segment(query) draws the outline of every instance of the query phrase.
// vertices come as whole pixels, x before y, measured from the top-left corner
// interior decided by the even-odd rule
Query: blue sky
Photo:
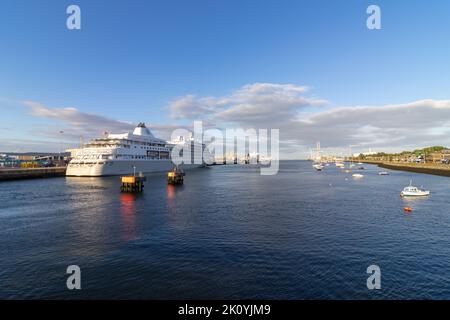
[[[347,0],[325,1],[188,0],[182,1],[79,1],[47,0],[41,1],[3,0],[0,13],[0,151],[15,147],[6,141],[17,139],[22,151],[43,147],[46,141],[55,141],[49,131],[77,131],[69,119],[31,111],[22,101],[32,101],[57,112],[61,108],[73,107],[80,113],[89,113],[112,119],[136,123],[142,121],[163,125],[187,124],[193,119],[175,119],[170,116],[173,102],[189,95],[220,98],[229,97],[247,85],[258,83],[289,84],[310,87],[305,96],[311,100],[328,100],[320,109],[302,106],[300,113],[313,114],[346,107],[368,106],[381,108],[396,104],[408,108],[407,104],[422,100],[443,101],[449,100],[450,76],[450,1],[373,1]],[[66,7],[71,4],[79,4],[82,14],[82,30],[66,29]],[[382,13],[382,30],[368,30],[366,26],[366,7],[371,4],[379,5]],[[445,143],[446,123],[439,122],[433,132],[444,133],[435,141]],[[381,124],[361,123],[362,136],[374,128],[385,131]],[[300,131],[307,138],[294,144],[295,148],[307,147],[316,138]],[[339,148],[353,142],[345,135],[340,146],[337,140],[329,143],[330,148]],[[411,146],[413,141],[399,141],[397,148]],[[374,140],[373,145],[380,148],[391,147]],[[17,130],[17,124],[26,124],[29,130]],[[316,134],[325,147],[327,137]],[[296,134],[288,124],[290,139]],[[365,148],[372,142],[368,141],[360,147]],[[72,143],[68,135],[67,144]],[[205,119],[212,119],[207,113]]]

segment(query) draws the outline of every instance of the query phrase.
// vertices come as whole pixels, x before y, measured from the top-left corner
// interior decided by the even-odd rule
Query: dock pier
[[[66,167],[48,167],[44,168],[0,168],[0,181],[16,180],[23,179],[45,178],[58,177],[65,176],[66,172]]]

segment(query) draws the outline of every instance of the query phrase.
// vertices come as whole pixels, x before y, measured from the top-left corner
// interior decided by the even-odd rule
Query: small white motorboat
[[[356,173],[352,175],[353,178],[358,179],[365,177],[364,176],[364,175]]]
[[[325,168],[324,167],[321,163],[315,163],[317,164],[313,164],[313,168],[317,170],[317,171],[321,171]]]
[[[379,175],[389,175],[389,172],[387,171],[383,171],[379,172]]]
[[[400,197],[419,197],[426,196],[430,195],[430,191],[426,190],[422,190],[414,186],[412,186],[412,181],[410,181],[410,185],[404,188],[400,195],[402,196]]]

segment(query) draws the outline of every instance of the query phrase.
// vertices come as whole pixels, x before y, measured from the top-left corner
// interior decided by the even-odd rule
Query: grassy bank
[[[420,173],[437,175],[450,177],[450,165],[435,163],[402,163],[392,162],[370,161],[360,161],[366,163],[375,164],[382,168],[394,170],[406,171]]]

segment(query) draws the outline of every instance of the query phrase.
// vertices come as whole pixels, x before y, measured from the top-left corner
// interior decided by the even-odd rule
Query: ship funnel
[[[150,130],[144,125],[146,124],[142,122],[137,125],[138,126],[134,129],[133,134],[136,135],[145,136],[154,137]]]

